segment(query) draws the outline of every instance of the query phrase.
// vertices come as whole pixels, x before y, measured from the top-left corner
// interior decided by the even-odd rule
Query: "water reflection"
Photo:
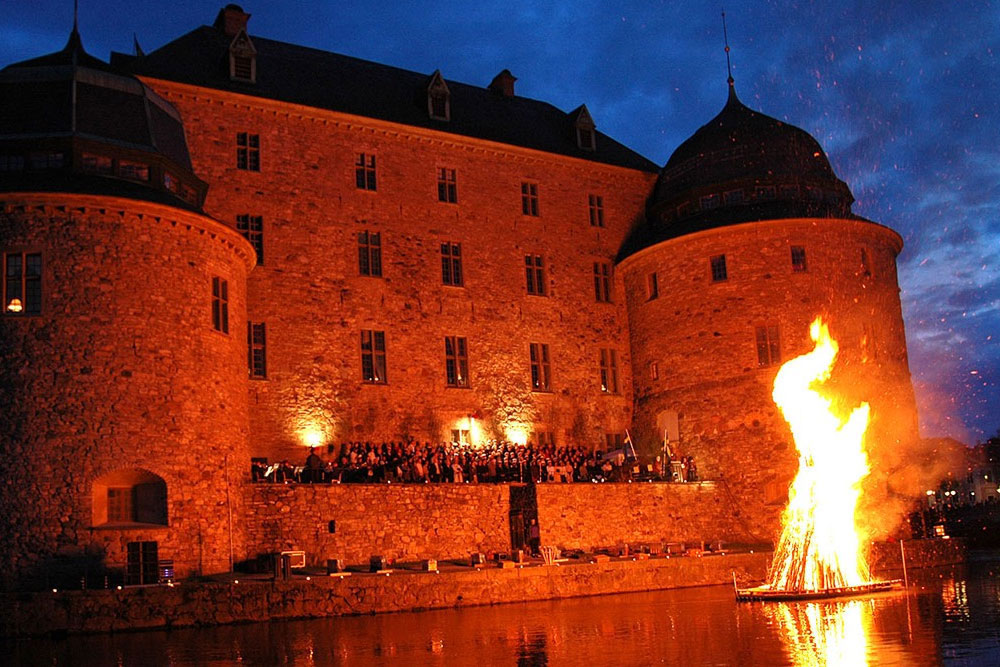
[[[345,618],[17,642],[0,645],[0,655],[13,664],[182,666],[187,665],[383,665],[607,665],[681,664],[686,665],[875,665],[1000,664],[1000,582],[993,566],[923,573],[910,595],[894,595],[838,602],[737,604],[729,586],[547,602]]]
[[[780,630],[793,663],[797,667],[809,667],[823,665],[845,665],[856,666],[867,665],[868,636],[872,628],[873,605],[859,600],[818,603],[776,603],[763,606],[763,611]]]

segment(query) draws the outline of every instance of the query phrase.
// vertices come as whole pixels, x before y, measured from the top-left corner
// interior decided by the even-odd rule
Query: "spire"
[[[728,76],[727,80],[728,84],[731,89],[734,87],[734,80],[731,69],[730,52],[730,48],[728,42],[728,37],[726,23],[726,15],[723,8],[722,14],[722,18],[724,33],[724,40],[727,63],[727,68]]]
[[[78,0],[74,0],[74,9],[73,32],[78,34]]]

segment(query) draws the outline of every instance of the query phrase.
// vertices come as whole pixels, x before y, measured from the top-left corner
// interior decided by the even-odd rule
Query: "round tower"
[[[647,446],[658,446],[665,434],[676,454],[693,456],[702,478],[721,480],[751,536],[769,540],[775,533],[791,479],[797,468],[797,455],[787,426],[771,398],[772,383],[780,364],[812,348],[807,329],[815,317],[823,315],[841,348],[830,386],[850,404],[869,401],[874,419],[868,434],[869,451],[878,472],[868,483],[886,492],[888,477],[907,443],[916,437],[916,413],[908,366],[895,262],[903,241],[894,231],[852,213],[850,189],[836,177],[819,143],[802,130],[749,109],[740,102],[730,82],[729,99],[720,113],[679,147],[662,170],[644,220],[624,246],[620,258],[628,308],[636,394],[635,428],[647,436]]]
[[[172,561],[177,575],[225,571],[244,546],[240,483],[248,466],[245,313],[246,276],[254,263],[253,248],[239,234],[201,212],[207,186],[193,174],[178,111],[134,77],[122,75],[85,52],[75,28],[63,51],[9,66],[0,72],[0,93],[9,103],[0,112],[0,261],[4,265],[0,338],[0,457],[4,469],[0,495],[0,553],[2,585],[20,587],[80,582],[80,576],[122,572],[129,583],[148,583],[158,578],[158,561]]]

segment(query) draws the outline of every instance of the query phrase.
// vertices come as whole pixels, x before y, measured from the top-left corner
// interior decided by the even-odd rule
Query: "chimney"
[[[508,69],[505,69],[495,76],[487,88],[500,96],[507,97],[514,97],[514,83],[517,79],[512,75]]]
[[[242,31],[246,30],[250,14],[245,13],[240,5],[232,4],[227,4],[218,14],[213,25],[214,28],[222,30],[227,36],[234,37]]]

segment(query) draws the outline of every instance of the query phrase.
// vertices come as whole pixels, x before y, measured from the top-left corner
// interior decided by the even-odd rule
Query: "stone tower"
[[[903,241],[893,230],[851,213],[852,194],[834,173],[819,143],[804,131],[745,107],[730,81],[729,97],[724,109],[676,150],[662,171],[649,203],[646,222],[636,228],[621,253],[619,266],[625,285],[636,396],[636,432],[667,435],[680,455],[693,455],[704,478],[721,480],[737,510],[763,539],[772,536],[797,459],[789,430],[771,398],[772,381],[782,362],[809,350],[808,325],[819,314],[828,321],[841,350],[831,383],[848,402],[868,401],[874,410],[868,448],[882,471],[890,471],[907,442],[916,437],[916,413],[908,366],[895,263]],[[885,487],[884,476],[870,483]]]
[[[201,211],[207,185],[193,175],[183,127],[175,109],[136,78],[122,75],[84,51],[76,29],[62,51],[6,67],[0,73],[2,98],[18,104],[4,104],[0,116],[0,256],[3,266],[3,310],[0,316],[0,508],[0,575],[5,586],[58,585],[64,572],[97,574],[104,565],[125,565],[144,582],[156,574],[155,559],[173,560],[178,575],[225,570],[244,542],[239,482],[248,465],[245,316],[245,279],[255,260],[252,246],[238,234]]]

